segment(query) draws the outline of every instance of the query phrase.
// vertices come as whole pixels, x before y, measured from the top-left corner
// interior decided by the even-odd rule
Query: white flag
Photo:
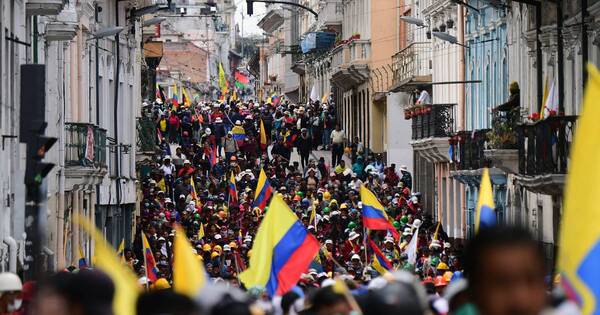
[[[550,116],[550,111],[554,111],[556,115],[558,112],[559,99],[558,98],[558,88],[556,82],[556,78],[552,83],[545,102],[543,112],[543,117],[546,118]]]
[[[408,262],[414,266],[416,262],[417,256],[417,251],[418,235],[419,229],[417,228],[414,232],[410,242],[409,243],[406,248],[406,252],[408,256]]]

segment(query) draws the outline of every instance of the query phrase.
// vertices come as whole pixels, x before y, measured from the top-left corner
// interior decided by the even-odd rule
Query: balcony
[[[565,176],[568,170],[570,148],[576,123],[577,116],[553,116],[534,123],[521,125],[518,129],[518,134],[519,172],[517,180],[525,187],[532,191],[547,194],[561,194],[564,186]]]
[[[411,91],[420,84],[429,83],[432,81],[432,76],[430,68],[430,59],[431,49],[429,43],[425,43],[415,42],[406,47],[392,57],[393,75],[393,83],[391,91],[396,92],[402,91],[407,92]]]
[[[107,172],[106,155],[107,142],[106,131],[92,124],[84,123],[65,123],[65,164],[66,168],[65,175],[67,182],[67,187],[73,187],[76,185],[93,185],[99,183]]]
[[[455,170],[450,172],[452,177],[464,184],[473,187],[479,187],[483,167],[488,167],[491,181],[493,185],[506,185],[506,175],[504,171],[491,165],[491,161],[486,156],[486,150],[488,146],[488,139],[491,129],[480,129],[473,131],[459,131],[453,136],[449,140],[451,148],[449,152],[452,156],[452,161],[455,166]]]
[[[456,133],[450,140],[452,147],[452,160],[457,166],[457,170],[477,170],[489,166],[489,161],[485,158],[484,151],[486,148],[487,140],[489,129],[482,129],[474,131],[461,131]]]
[[[331,65],[332,71],[332,75],[331,82],[345,90],[349,89],[354,86],[358,85],[367,81],[369,77],[369,72],[368,63],[370,59],[370,54],[371,45],[370,40],[355,39],[336,47],[332,50],[332,61]]]
[[[46,16],[51,15],[56,15],[60,13],[63,9],[65,4],[69,1],[65,0],[28,0],[26,6],[26,15],[42,15]]]
[[[137,119],[137,148],[138,152],[151,154],[155,153],[157,141],[157,137],[156,124],[151,118],[147,117],[141,117]]]
[[[505,113],[494,112],[492,119],[492,131],[487,133],[488,146],[484,151],[484,156],[496,167],[507,173],[518,173],[518,166],[519,156],[518,152],[516,123],[509,121]]]
[[[65,142],[66,146],[65,163],[68,166],[106,167],[106,130],[100,128],[92,124],[82,123],[65,123],[66,138]]]
[[[413,150],[418,151],[430,162],[435,163],[450,162],[449,151],[449,137],[453,134],[454,130],[455,104],[433,104],[435,105],[418,106],[405,110],[405,119],[412,119],[412,139],[411,143]]]

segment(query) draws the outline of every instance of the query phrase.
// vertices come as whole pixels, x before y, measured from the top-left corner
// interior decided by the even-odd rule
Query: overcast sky
[[[254,14],[250,17],[246,14],[247,10],[245,0],[236,0],[235,3],[237,6],[235,19],[237,24],[241,27],[242,21],[242,12],[243,14],[243,35],[246,36],[252,34],[261,34],[264,32],[257,25],[258,21],[264,16],[266,11],[264,3],[254,3]]]

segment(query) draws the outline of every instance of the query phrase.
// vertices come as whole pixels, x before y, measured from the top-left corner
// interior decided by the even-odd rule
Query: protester
[[[351,314],[362,306],[364,314],[394,313],[399,314],[445,314],[450,310],[464,310],[465,306],[482,309],[482,314],[531,314],[544,308],[545,296],[539,285],[540,275],[543,281],[544,265],[528,238],[519,233],[497,241],[495,232],[481,232],[473,242],[467,264],[469,286],[456,291],[454,283],[462,279],[462,254],[444,232],[444,226],[430,216],[432,210],[421,207],[420,192],[412,192],[412,177],[406,166],[387,165],[381,154],[374,154],[356,137],[350,144],[332,104],[309,103],[304,107],[284,101],[277,104],[231,101],[169,107],[167,102],[156,102],[152,111],[157,130],[168,132],[168,137],[157,136],[155,154],[149,175],[140,179],[140,211],[132,244],[125,244],[123,262],[136,273],[139,284],[150,291],[142,294],[137,304],[138,314],[254,314],[258,310],[266,314]],[[278,193],[308,232],[317,239],[321,248],[292,290],[281,296],[270,296],[266,287],[247,287],[237,278],[247,268],[258,229],[269,208],[269,197]],[[83,314],[104,314],[88,312],[86,305],[106,306],[112,292],[101,273],[80,272],[76,275],[56,275],[41,287],[35,305],[48,304],[39,314],[52,314],[61,307],[83,310]],[[173,292],[174,237],[176,224],[182,227],[207,275],[211,285],[192,300]],[[365,211],[374,207],[361,198],[362,187],[370,191],[381,205],[384,230],[366,228]],[[105,292],[94,299],[78,296],[82,279],[98,282],[88,289],[95,292],[103,286]],[[320,145],[323,150],[331,149],[331,160],[324,151],[313,151]],[[142,234],[147,240],[148,248],[143,247]],[[503,283],[515,292],[504,291]]]

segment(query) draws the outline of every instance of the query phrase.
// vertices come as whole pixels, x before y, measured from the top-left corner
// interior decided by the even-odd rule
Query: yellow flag
[[[438,223],[435,230],[433,237],[433,240],[438,240],[438,235],[439,229],[441,225],[441,222],[438,222]]]
[[[119,245],[117,252],[117,254],[119,258],[121,263],[125,263],[126,261],[125,262],[124,250],[125,246],[124,242],[124,238],[123,238]]]
[[[81,217],[75,217],[76,222],[90,235],[95,244],[95,257],[94,262],[97,268],[102,270],[112,281],[115,287],[115,293],[113,303],[113,311],[115,315],[136,315],[136,303],[139,292],[139,289],[135,275],[127,267],[120,263],[116,252],[104,239],[102,235],[94,226],[90,221]]]
[[[204,269],[201,263],[193,252],[193,248],[186,236],[185,232],[180,226],[176,226],[176,232],[173,252],[174,256],[173,273],[173,277],[174,291],[178,293],[186,295],[191,298],[195,297],[205,284],[206,282],[206,277]]]
[[[219,63],[219,81],[218,83],[221,90],[226,90],[227,84],[226,76],[223,68],[222,63]]]
[[[203,223],[201,223],[200,226],[198,233],[198,239],[201,239],[205,237],[205,232]]]
[[[563,215],[561,223],[558,266],[562,273],[561,282],[568,296],[579,302],[582,309],[582,314],[598,314],[600,310],[600,276],[598,270],[600,263],[600,230],[598,226],[600,215],[598,199],[600,195],[600,164],[598,160],[600,153],[600,125],[597,120],[600,115],[600,107],[598,103],[600,99],[600,74],[597,68],[590,64],[587,69],[589,74],[583,102],[583,110],[578,120],[572,147],[566,184]]]
[[[546,75],[544,82],[543,98],[541,106],[539,113],[541,119],[543,119],[544,118],[545,106],[548,96],[548,78]]]
[[[496,224],[496,220],[495,205],[493,197],[493,191],[489,174],[489,169],[484,167],[482,174],[476,210],[475,231],[478,232],[480,228],[490,227]]]

